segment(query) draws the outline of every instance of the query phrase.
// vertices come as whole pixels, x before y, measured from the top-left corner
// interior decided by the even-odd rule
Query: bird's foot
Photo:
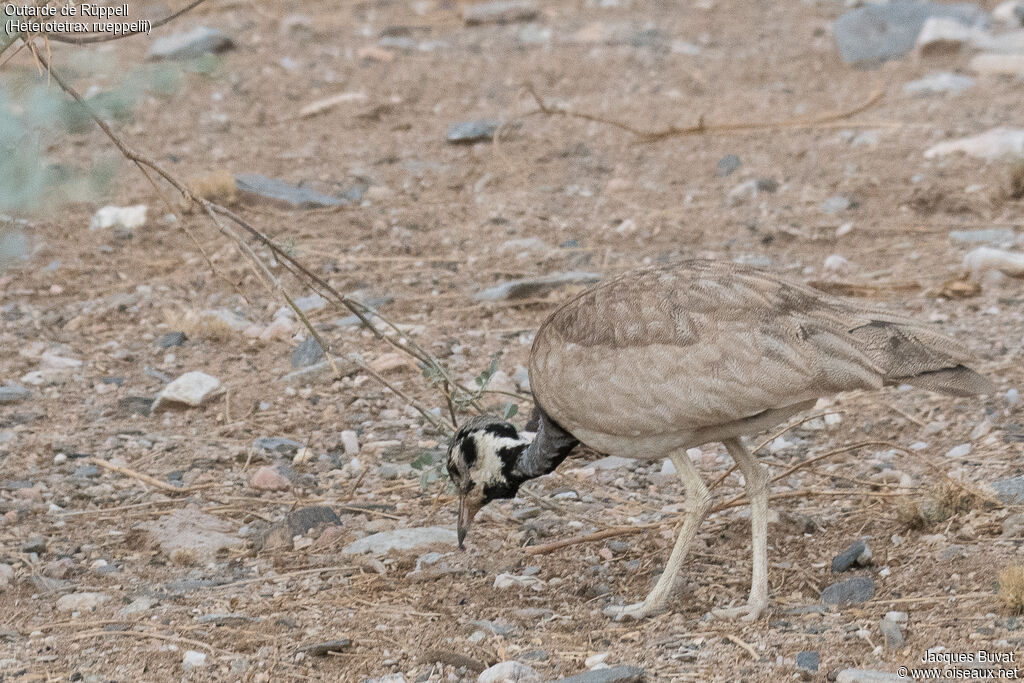
[[[616,621],[635,619],[638,620],[650,616],[661,611],[660,606],[650,605],[646,601],[625,605],[610,605],[604,608],[603,613],[608,617]]]
[[[712,609],[711,613],[715,618],[723,620],[734,620],[738,618],[742,621],[747,622],[752,622],[758,619],[767,610],[767,600],[762,601],[753,601],[739,607],[723,609]]]

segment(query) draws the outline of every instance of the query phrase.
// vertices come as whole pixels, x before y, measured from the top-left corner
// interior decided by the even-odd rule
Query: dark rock
[[[323,642],[305,646],[298,648],[298,651],[312,656],[326,656],[332,653],[340,653],[351,646],[351,640],[346,638]]]
[[[994,491],[998,500],[1004,504],[1015,505],[1024,503],[1024,476],[1018,476],[997,481],[992,483],[991,487]]]
[[[253,441],[252,448],[258,451],[267,451],[277,453],[281,455],[294,455],[299,449],[303,447],[303,444],[286,438],[278,437],[259,437]]]
[[[856,577],[847,580],[835,583],[825,588],[821,595],[821,599],[827,604],[840,606],[863,603],[872,598],[875,592],[875,583],[870,577]]]
[[[47,539],[41,536],[33,536],[26,540],[21,547],[22,552],[27,553],[33,553],[40,554],[45,552],[47,545]]]
[[[568,273],[545,276],[541,277],[507,281],[478,292],[473,296],[476,301],[492,301],[518,299],[538,297],[567,285],[584,285],[596,283],[600,280],[600,275],[595,273],[579,272],[568,272]]]
[[[175,332],[169,332],[162,335],[155,341],[156,346],[161,349],[165,349],[182,345],[188,339],[184,332],[177,331]]]
[[[800,669],[811,672],[817,672],[820,665],[820,654],[816,651],[802,651],[797,654],[796,659],[796,665],[798,669]]]
[[[27,400],[31,395],[30,390],[18,384],[9,384],[0,386],[0,405],[7,404],[11,404]]]
[[[462,18],[466,25],[471,26],[491,23],[500,24],[529,21],[535,19],[540,13],[532,0],[496,0],[491,2],[486,2],[464,5],[462,12]]]
[[[646,680],[645,670],[637,667],[626,665],[622,665],[609,668],[592,670],[566,678],[556,679],[561,683],[639,683]]]
[[[154,397],[135,396],[128,396],[118,400],[118,411],[120,415],[125,417],[135,415],[150,416],[152,405],[154,401]]]
[[[469,144],[491,140],[502,122],[498,120],[488,119],[480,119],[452,124],[447,129],[446,141],[452,144]]]
[[[969,3],[949,4],[898,0],[887,4],[871,4],[846,12],[835,21],[833,31],[842,59],[848,63],[871,66],[888,60],[900,58],[914,49],[916,40],[926,20],[931,17],[943,17],[956,20],[967,26],[983,26],[987,20],[987,14],[975,5]]]
[[[725,177],[730,175],[742,166],[742,162],[740,157],[734,154],[730,154],[721,158],[718,162],[716,168],[716,176],[721,177]]]
[[[298,509],[288,514],[285,519],[271,526],[255,543],[257,550],[288,549],[292,547],[292,540],[294,536],[304,535],[310,530],[322,525],[340,525],[340,520],[336,513],[329,507],[324,505],[318,505]]]
[[[856,562],[859,556],[866,550],[867,546],[865,540],[858,540],[852,544],[845,550],[833,558],[831,566],[833,572],[838,573],[846,571],[852,567]]]
[[[325,357],[324,351],[314,336],[309,336],[295,348],[291,356],[291,364],[293,368],[302,368],[314,365]]]
[[[257,174],[240,174],[235,177],[237,188],[243,198],[253,203],[267,202],[281,206],[287,209],[309,209],[341,206],[352,203],[346,198],[327,195],[309,188],[293,185],[280,180]]]
[[[199,26],[189,31],[177,33],[156,39],[150,48],[148,55],[151,59],[164,59],[185,60],[199,57],[209,53],[219,53],[235,47],[233,41],[220,30],[203,26]]]
[[[95,465],[83,465],[76,468],[74,474],[75,477],[84,479],[89,478],[95,478],[100,476],[100,470]]]

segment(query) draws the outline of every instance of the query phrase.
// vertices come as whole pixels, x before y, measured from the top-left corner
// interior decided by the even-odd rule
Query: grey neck
[[[580,442],[548,416],[538,405],[528,427],[536,420],[536,435],[524,451],[517,458],[514,470],[515,475],[523,480],[530,479],[552,472]]]

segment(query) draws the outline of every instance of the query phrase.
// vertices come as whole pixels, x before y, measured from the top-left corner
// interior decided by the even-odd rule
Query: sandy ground
[[[932,649],[1021,651],[1018,620],[997,595],[997,573],[1020,560],[1021,527],[1003,523],[1015,512],[942,484],[948,474],[976,489],[1022,472],[1023,411],[1005,393],[1024,384],[1024,282],[987,280],[977,297],[947,299],[939,294],[971,247],[951,242],[949,231],[1020,226],[1023,204],[1006,196],[1010,165],[957,156],[926,161],[923,150],[938,141],[1021,123],[1020,82],[984,76],[965,94],[910,97],[902,86],[935,70],[966,68],[968,55],[898,60],[871,71],[842,64],[829,30],[843,5],[831,2],[551,2],[533,24],[464,26],[455,2],[302,3],[308,21],[289,21],[285,3],[210,2],[160,33],[206,23],[237,41],[210,76],[186,72],[173,96],[145,95],[117,130],[175,174],[258,173],[334,193],[364,182],[370,187],[359,205],[307,212],[241,203],[237,209],[342,292],[390,299],[381,310],[467,382],[497,354],[508,376],[526,362],[533,330],[574,287],[524,301],[478,303],[472,294],[504,280],[572,271],[609,273],[675,256],[737,259],[802,280],[846,283],[866,301],[915,314],[968,344],[1000,391],[985,399],[955,400],[912,389],[845,395],[822,407],[843,411],[840,423],[809,422],[761,452],[773,475],[844,445],[871,442],[792,473],[773,484],[770,615],[752,624],[713,621],[707,611],[745,600],[750,568],[746,507],[715,512],[703,529],[669,612],[641,622],[610,623],[600,611],[610,601],[640,599],[656,580],[674,537],[682,487],[656,463],[594,471],[586,450],[478,520],[465,553],[447,547],[435,565],[417,561],[429,548],[372,559],[342,555],[339,548],[372,531],[455,524],[453,499],[444,481],[426,485],[403,465],[443,452],[446,438],[365,374],[291,388],[282,383],[299,328],[271,341],[182,322],[190,312],[227,307],[264,326],[283,302],[261,285],[239,250],[194,212],[175,225],[147,180],[124,163],[111,197],[29,215],[36,254],[0,278],[0,381],[18,381],[54,355],[83,362],[44,381],[27,400],[0,409],[0,562],[14,570],[0,596],[0,680],[361,680],[398,672],[411,680],[474,680],[481,666],[516,658],[552,678],[580,673],[593,655],[644,668],[649,680],[819,680],[849,666],[894,672]],[[849,119],[811,127],[700,134],[647,142],[606,123],[535,114],[527,82],[546,100],[645,129],[815,117],[856,107],[881,90],[882,100]],[[347,311],[326,308],[310,315],[333,350],[379,362],[390,381],[431,410],[444,402],[412,363],[388,363],[389,348],[363,329],[333,324]],[[143,37],[90,48],[54,46],[52,58],[82,91],[110,87],[144,58],[151,39]],[[163,551],[142,526],[173,512],[211,515],[243,542],[212,557]],[[227,390],[200,408],[131,415],[125,398],[156,396],[164,381],[193,369],[218,377]],[[257,551],[252,539],[291,510],[314,504],[330,505],[341,518],[328,537]],[[86,226],[103,203],[149,205],[150,221],[126,240]],[[815,610],[821,589],[852,574],[875,580],[874,599],[849,607]],[[511,121],[498,144],[446,144],[447,126],[479,117]],[[660,519],[664,527],[530,556],[527,546]],[[63,163],[83,163],[109,144],[98,130],[56,140],[46,152]],[[833,575],[831,558],[861,537],[873,551],[870,565]],[[249,481],[258,467],[283,463],[291,467],[288,490],[261,493]],[[309,462],[252,450],[257,437],[286,437],[308,446]],[[878,621],[891,609],[909,613],[905,646],[887,648]],[[0,70],[0,80],[12,89],[38,78],[28,54],[21,54]],[[87,469],[90,456],[189,490],[179,496],[118,472]],[[696,461],[711,482],[729,469],[723,448],[711,444]],[[299,118],[301,107],[341,92],[363,94],[315,116]],[[729,202],[732,188],[752,179],[774,180],[776,190]],[[60,597],[85,591],[105,596],[90,610],[61,609]],[[345,638],[351,645],[327,657],[298,652],[304,645]],[[912,511],[944,485],[940,513],[922,522]],[[501,573],[536,575],[534,587],[494,588]],[[794,658],[800,651],[820,652],[820,671],[798,673]],[[356,466],[342,448],[341,431],[354,429],[362,446]],[[185,345],[160,350],[153,340],[178,328],[190,333]],[[735,474],[714,490],[719,503],[743,491]],[[853,199],[853,207],[830,215],[820,205],[834,195]],[[741,168],[720,178],[715,165],[728,153],[741,157]],[[183,669],[186,649],[207,654],[204,667]],[[838,274],[823,267],[833,253],[850,261]],[[499,412],[509,396],[486,394],[483,403]],[[949,459],[947,451],[966,442],[970,454]]]

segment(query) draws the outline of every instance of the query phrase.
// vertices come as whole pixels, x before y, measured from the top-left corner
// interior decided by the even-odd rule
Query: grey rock
[[[736,155],[727,155],[718,160],[718,164],[715,168],[715,175],[721,178],[731,174],[744,164],[742,163]]]
[[[538,17],[539,11],[532,0],[497,0],[495,1],[471,4],[467,4],[463,7],[462,16],[464,23],[469,26],[479,25],[491,23],[502,24],[530,21]]]
[[[313,336],[309,336],[296,347],[292,353],[291,358],[291,364],[293,368],[302,368],[311,366],[322,360],[325,356],[324,351],[317,340]]]
[[[905,638],[900,624],[895,621],[888,618],[883,618],[880,622],[880,630],[884,637],[885,641],[885,648],[892,650],[897,650],[902,648],[905,644]]]
[[[90,611],[102,604],[110,599],[110,595],[104,593],[94,592],[83,592],[64,595],[56,601],[56,608],[60,611]]]
[[[150,416],[154,398],[151,396],[128,396],[118,400],[118,412],[121,416],[128,417],[132,415]]]
[[[797,668],[805,671],[814,672],[818,671],[820,664],[820,654],[816,651],[800,651],[796,657],[796,664]]]
[[[45,552],[47,547],[47,538],[40,536],[33,536],[26,540],[21,547],[21,551],[25,553],[33,553],[40,554]]]
[[[527,665],[517,661],[505,661],[490,667],[481,672],[477,679],[477,683],[542,683],[545,679],[538,671]]]
[[[128,616],[148,611],[160,602],[151,596],[140,596],[134,600],[128,605],[122,608],[118,613],[122,616]]]
[[[949,234],[950,241],[955,244],[965,245],[976,244],[1006,245],[1013,244],[1016,240],[1016,234],[1014,230],[1009,228],[989,228],[991,229],[969,230],[964,231],[958,230],[951,231]]]
[[[839,672],[836,678],[836,683],[906,683],[907,678],[901,677],[896,674],[873,670],[851,669],[847,669]]]
[[[732,153],[721,158],[716,165],[716,176],[721,177],[725,177],[730,175],[742,166],[742,162],[739,156]]]
[[[1016,505],[1024,503],[1024,476],[1020,476],[999,480],[991,484],[991,488],[993,489],[998,500],[1005,504]]]
[[[836,195],[829,198],[822,202],[819,208],[824,212],[830,215],[834,215],[852,208],[857,204],[845,196]]]
[[[14,579],[14,571],[11,565],[4,563],[0,563],[0,590],[4,589]]]
[[[841,57],[844,62],[867,66],[902,57],[913,50],[918,36],[926,20],[931,17],[944,17],[956,20],[967,26],[984,26],[987,21],[987,14],[977,6],[969,3],[944,4],[899,0],[886,4],[871,4],[846,12],[835,21],[833,31]]]
[[[490,633],[504,637],[510,636],[516,632],[516,626],[509,624],[500,624],[492,621],[484,620],[474,620],[468,623],[474,627],[482,629]]]
[[[621,665],[609,668],[592,670],[574,676],[558,679],[559,683],[640,683],[646,680],[646,675],[644,670],[638,667],[626,665]]]
[[[827,604],[842,606],[846,605],[863,603],[872,598],[875,592],[875,583],[870,577],[855,577],[844,581],[834,583],[824,589],[821,595],[822,601]]]
[[[1002,524],[1002,537],[1007,538],[1024,537],[1024,512],[1013,514],[1007,517]]]
[[[220,391],[222,385],[219,379],[200,371],[194,371],[185,373],[164,387],[152,404],[151,411],[154,412],[166,403],[179,404],[195,407],[202,405],[205,401]]]
[[[281,206],[287,209],[309,209],[333,207],[345,205],[352,203],[349,199],[325,194],[306,187],[297,186],[283,181],[258,174],[240,174],[235,176],[236,185],[241,196],[248,201],[256,203],[267,202]]]
[[[344,547],[341,552],[346,556],[367,553],[372,553],[376,555],[383,555],[393,551],[404,551],[417,550],[437,545],[455,546],[457,542],[455,530],[444,527],[422,527],[420,528],[408,528],[378,533],[357,540]]]
[[[188,338],[184,332],[176,331],[163,334],[155,341],[155,345],[161,349],[165,349],[182,345]]]
[[[601,278],[597,273],[579,272],[574,271],[567,273],[509,281],[490,287],[475,294],[474,299],[478,301],[496,301],[529,298],[542,296],[552,291],[568,285],[586,285],[598,282]]]
[[[502,122],[494,119],[479,119],[475,120],[451,124],[447,130],[446,139],[449,144],[469,144],[491,140]]]
[[[99,477],[101,475],[99,468],[93,465],[84,465],[76,468],[74,474],[76,478],[86,479]]]
[[[252,442],[252,449],[259,451],[267,451],[283,455],[294,455],[304,444],[282,437],[259,437]]]
[[[30,390],[18,384],[13,383],[6,385],[0,386],[0,405],[17,403],[27,400],[31,395]]]
[[[151,59],[164,59],[185,60],[199,57],[208,53],[219,53],[232,48],[234,44],[230,38],[218,29],[203,26],[199,26],[189,31],[177,33],[156,39],[150,48],[148,55]]]
[[[973,86],[975,82],[973,78],[966,76],[948,72],[937,72],[928,75],[921,79],[906,83],[903,88],[904,95],[921,95],[945,93],[958,94],[965,91]]]
[[[599,470],[613,470],[632,467],[638,462],[633,459],[616,456],[607,456],[598,460],[589,463],[589,466]]]
[[[256,550],[265,550],[285,548],[291,549],[293,537],[304,535],[310,530],[319,526],[330,525],[340,525],[340,520],[335,512],[329,507],[325,505],[303,507],[291,512],[280,522],[274,524],[255,541]]]
[[[304,313],[308,313],[325,309],[328,303],[326,299],[317,293],[314,293],[308,296],[294,298],[295,305]]]
[[[850,545],[848,548],[833,558],[831,566],[833,572],[838,573],[846,571],[852,567],[860,556],[867,550],[867,543],[863,540],[858,540]]]
[[[347,638],[340,639],[317,643],[300,647],[296,651],[313,656],[326,656],[333,652],[338,653],[342,652],[351,646],[351,640]]]
[[[202,512],[198,507],[190,505],[152,521],[139,524],[135,528],[148,532],[154,543],[173,561],[185,564],[211,561],[219,551],[240,548],[244,541],[236,535],[233,528],[224,520]]]

